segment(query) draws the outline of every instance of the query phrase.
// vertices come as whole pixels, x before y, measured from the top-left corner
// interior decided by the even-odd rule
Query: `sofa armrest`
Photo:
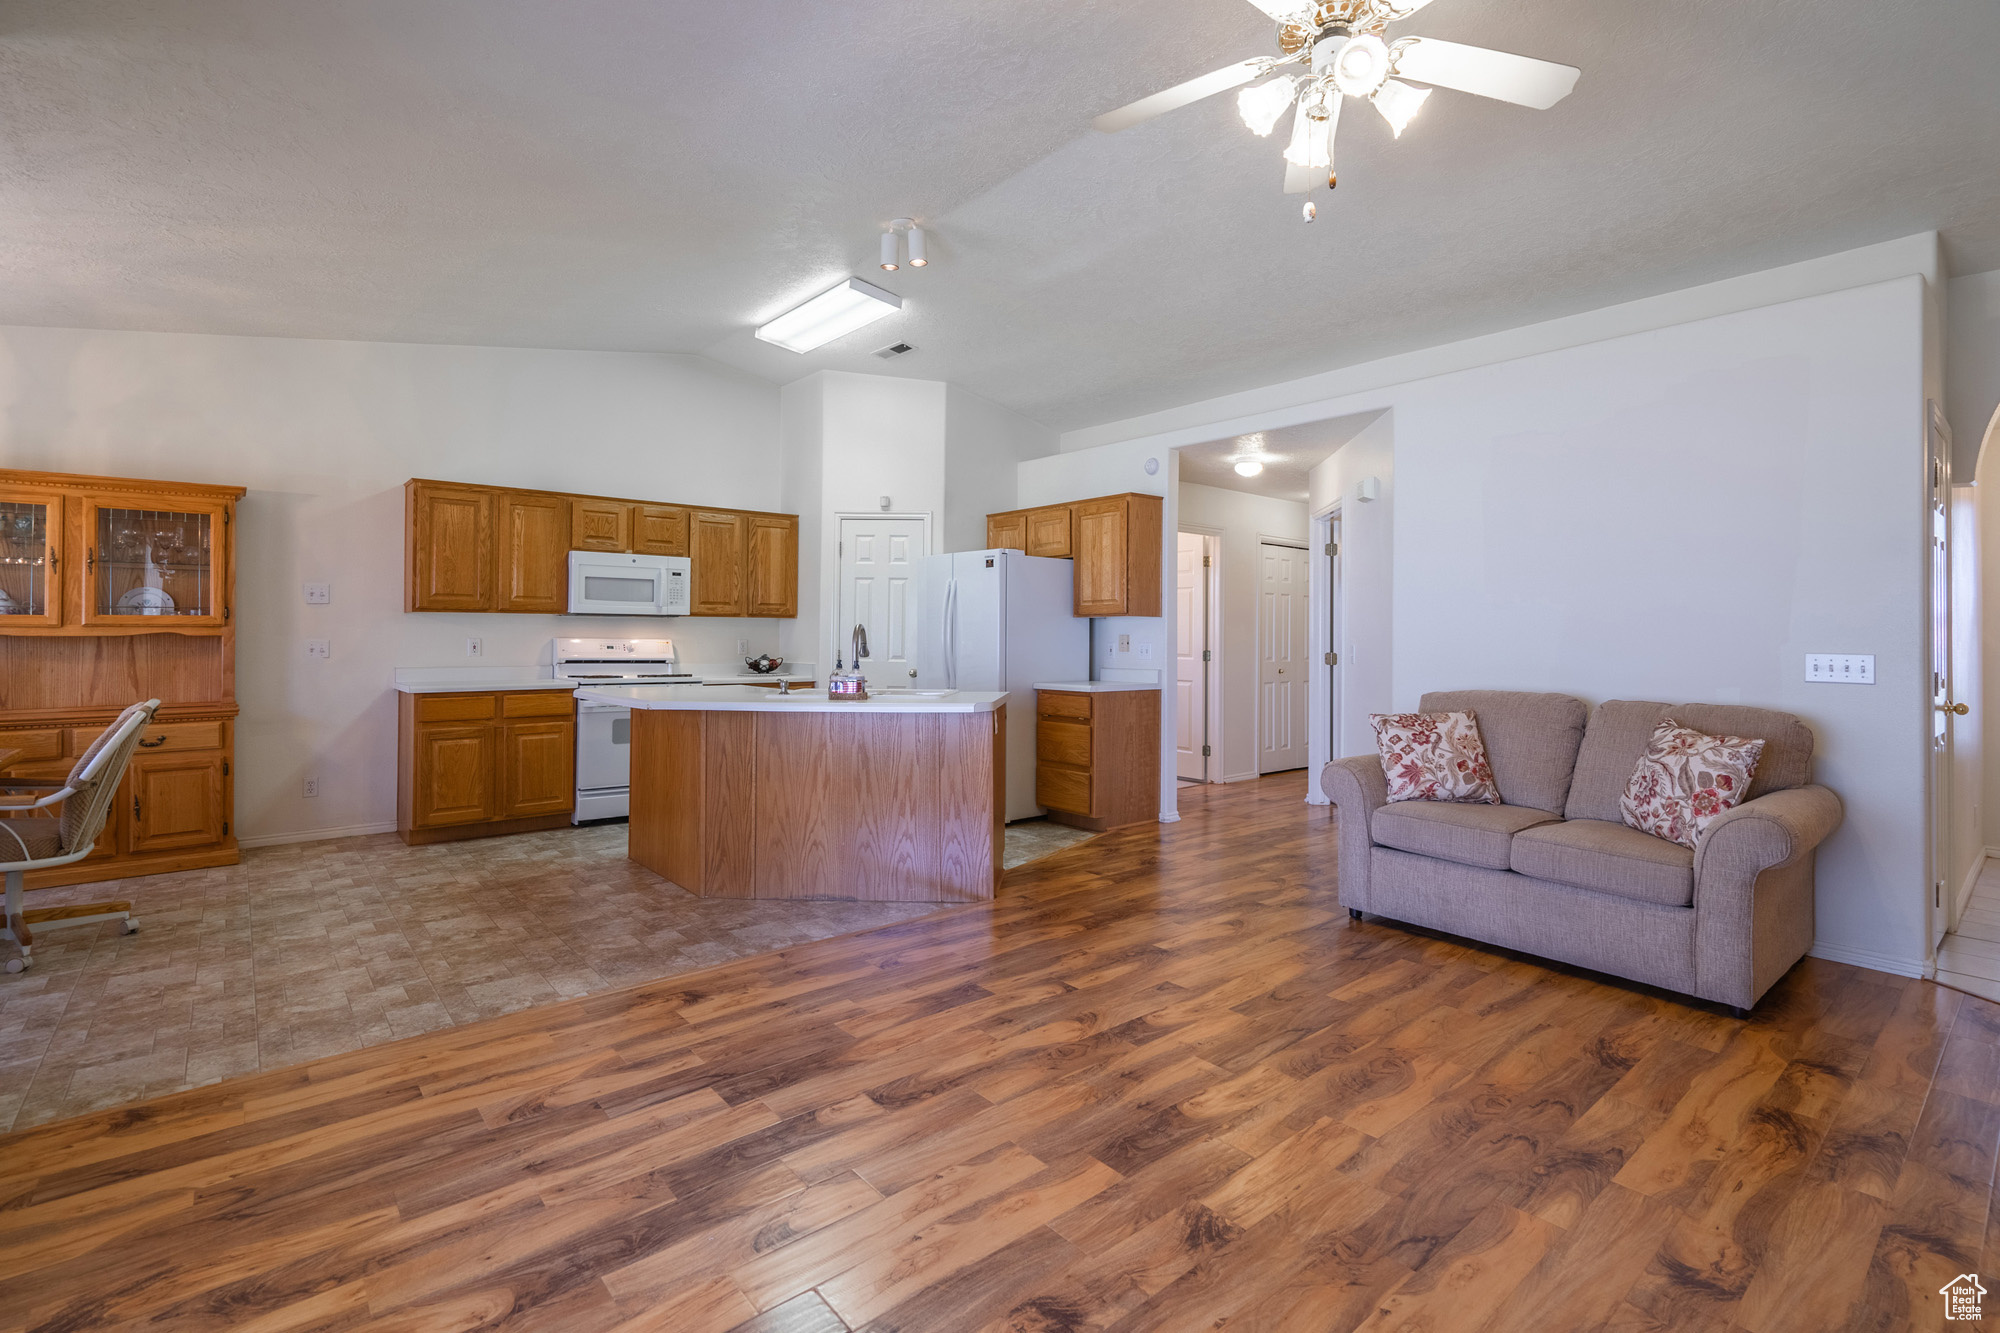
[[[1354,910],[1372,910],[1369,899],[1370,823],[1374,812],[1387,802],[1387,783],[1378,754],[1368,754],[1335,760],[1322,769],[1321,788],[1337,809],[1339,849],[1339,899],[1344,906]]]
[[[1773,792],[1743,803],[1719,816],[1707,829],[1695,856],[1694,871],[1698,888],[1705,881],[1717,876],[1748,883],[1764,870],[1792,865],[1810,854],[1842,822],[1843,808],[1838,796],[1825,786],[1810,785]]]
[[[1710,825],[1695,855],[1694,872],[1696,995],[1747,1009],[1811,947],[1814,937],[1814,855],[1817,847],[1837,828],[1844,814],[1840,799],[1827,787],[1807,786],[1769,793],[1734,808]]]

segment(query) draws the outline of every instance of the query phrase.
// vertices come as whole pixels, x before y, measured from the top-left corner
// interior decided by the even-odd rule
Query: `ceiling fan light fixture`
[[[756,338],[798,353],[806,353],[899,310],[903,299],[861,280],[850,278],[755,329]]]
[[[1419,89],[1395,79],[1388,79],[1371,99],[1374,105],[1392,129],[1394,136],[1398,139],[1430,95],[1431,89]]]
[[[1246,126],[1259,137],[1268,137],[1296,95],[1296,81],[1290,77],[1284,77],[1243,89],[1238,96],[1239,113]]]
[[[1343,95],[1355,97],[1372,97],[1392,73],[1392,62],[1388,47],[1380,37],[1369,32],[1347,39],[1332,60],[1332,72],[1335,85]]]

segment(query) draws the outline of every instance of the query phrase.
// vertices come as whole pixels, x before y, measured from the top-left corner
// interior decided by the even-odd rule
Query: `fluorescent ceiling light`
[[[899,296],[852,277],[756,329],[755,337],[798,353],[809,352],[898,310],[903,303]]]

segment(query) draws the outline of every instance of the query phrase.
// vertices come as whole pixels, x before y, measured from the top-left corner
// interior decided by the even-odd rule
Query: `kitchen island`
[[[821,691],[782,693],[758,686],[592,686],[575,691],[578,700],[632,709],[629,857],[694,894],[715,897],[963,902],[992,899],[1000,876],[1006,763],[1004,693],[960,691],[883,691],[864,701],[830,699]]]

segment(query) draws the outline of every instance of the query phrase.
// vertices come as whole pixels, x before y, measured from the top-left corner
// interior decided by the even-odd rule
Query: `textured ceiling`
[[[1270,24],[1244,0],[885,0],[824,5],[788,0],[43,0],[0,8],[0,322],[699,353],[780,382],[826,367],[952,380],[1058,428],[1073,427],[1936,227],[1958,272],[2000,267],[2000,5],[1990,0],[1440,0],[1397,30],[1501,47],[1581,66],[1576,94],[1546,113],[1440,91],[1399,143],[1372,114],[1344,118],[1340,187],[1308,227],[1281,189],[1280,145],[1243,130],[1226,95],[1115,137],[1088,129],[1095,113],[1269,46]],[[753,342],[748,327],[850,273],[881,280],[909,302],[900,315],[804,358]],[[907,213],[931,226],[933,266],[882,276],[871,258],[880,223]],[[868,353],[901,338],[918,350],[887,367]]]
[[[1303,501],[1309,499],[1309,475],[1312,469],[1381,416],[1380,412],[1369,412],[1178,447],[1180,481],[1280,499]],[[1234,460],[1254,453],[1266,463],[1262,472],[1247,478],[1234,473]]]

